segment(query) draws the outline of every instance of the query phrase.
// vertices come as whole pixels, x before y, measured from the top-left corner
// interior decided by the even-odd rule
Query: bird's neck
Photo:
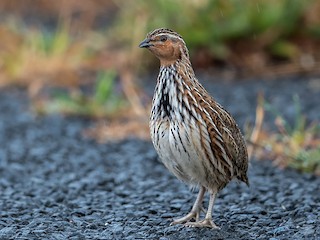
[[[153,105],[151,117],[151,121],[159,118],[178,119],[180,122],[182,119],[182,115],[180,109],[180,102],[181,104],[185,93],[198,84],[189,60],[187,63],[180,60],[173,64],[160,67],[160,70],[153,100]]]
[[[168,81],[172,81],[176,82],[177,80],[181,81],[188,82],[188,84],[192,84],[193,81],[196,80],[194,71],[193,70],[190,60],[187,58],[183,58],[177,60],[171,64],[169,65],[165,65],[161,64],[160,69],[158,81],[161,77],[162,78],[166,79]]]

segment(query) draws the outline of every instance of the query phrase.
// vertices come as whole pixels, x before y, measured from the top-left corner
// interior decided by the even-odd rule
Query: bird
[[[170,172],[180,180],[193,188],[199,188],[199,192],[190,212],[183,217],[174,220],[170,225],[181,224],[190,227],[206,227],[216,229],[220,228],[213,222],[212,213],[215,199],[219,191],[223,189],[232,179],[237,179],[249,185],[247,173],[248,169],[248,155],[245,140],[237,124],[234,119],[208,92],[201,84],[196,77],[190,61],[188,47],[180,34],[168,28],[160,28],[149,32],[144,40],[139,44],[139,48],[146,48],[160,60],[160,68],[154,93],[152,104],[149,124],[151,139],[160,160]],[[202,204],[206,191],[210,196],[206,213],[202,205]],[[204,218],[200,219],[201,211],[205,212]]]

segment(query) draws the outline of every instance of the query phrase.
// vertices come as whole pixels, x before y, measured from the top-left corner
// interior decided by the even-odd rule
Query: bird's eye
[[[167,40],[167,36],[161,36],[160,41],[165,42]]]

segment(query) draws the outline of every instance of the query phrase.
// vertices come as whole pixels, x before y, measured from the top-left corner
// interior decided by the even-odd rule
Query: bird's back
[[[222,107],[218,103],[213,100],[211,106],[216,110],[212,115],[218,113],[220,117],[215,117],[218,129],[222,134],[223,139],[227,153],[231,158],[234,165],[234,175],[240,180],[244,182],[248,185],[249,184],[247,176],[248,162],[248,156],[246,144],[242,134],[237,124],[232,116]]]
[[[208,131],[211,139],[211,144],[218,145],[217,140],[217,135],[221,134],[222,141],[219,142],[222,146],[225,151],[226,156],[232,161],[233,167],[233,173],[235,177],[249,185],[247,176],[248,164],[248,156],[246,144],[242,134],[236,122],[229,112],[224,109],[207,91],[197,80],[195,86],[201,94],[203,100],[199,100],[200,105],[209,113],[210,117],[207,123],[208,127]],[[213,148],[220,154],[219,158],[221,159],[225,158],[222,155],[224,151],[221,151],[216,147]]]

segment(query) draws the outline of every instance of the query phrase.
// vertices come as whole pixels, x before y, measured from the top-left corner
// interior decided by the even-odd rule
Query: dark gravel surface
[[[186,228],[182,226],[168,226],[173,218],[189,212],[196,195],[172,176],[167,171],[158,161],[151,143],[133,139],[111,144],[99,144],[82,136],[81,131],[86,128],[92,126],[94,122],[77,118],[65,118],[60,116],[34,117],[28,110],[27,98],[22,91],[14,89],[0,90],[0,239],[186,239],[320,239],[320,179],[310,175],[302,175],[293,170],[281,170],[273,167],[269,161],[252,162],[249,175],[251,187],[247,188],[244,184],[231,183],[220,193],[215,205],[213,217],[220,230]],[[241,124],[248,119],[253,119],[256,94],[259,90],[264,90],[267,97],[289,117],[293,115],[292,94],[296,91],[302,99],[301,104],[310,119],[319,118],[319,91],[313,81],[284,80],[280,82],[246,82],[234,84],[204,83],[209,89],[234,115]]]

